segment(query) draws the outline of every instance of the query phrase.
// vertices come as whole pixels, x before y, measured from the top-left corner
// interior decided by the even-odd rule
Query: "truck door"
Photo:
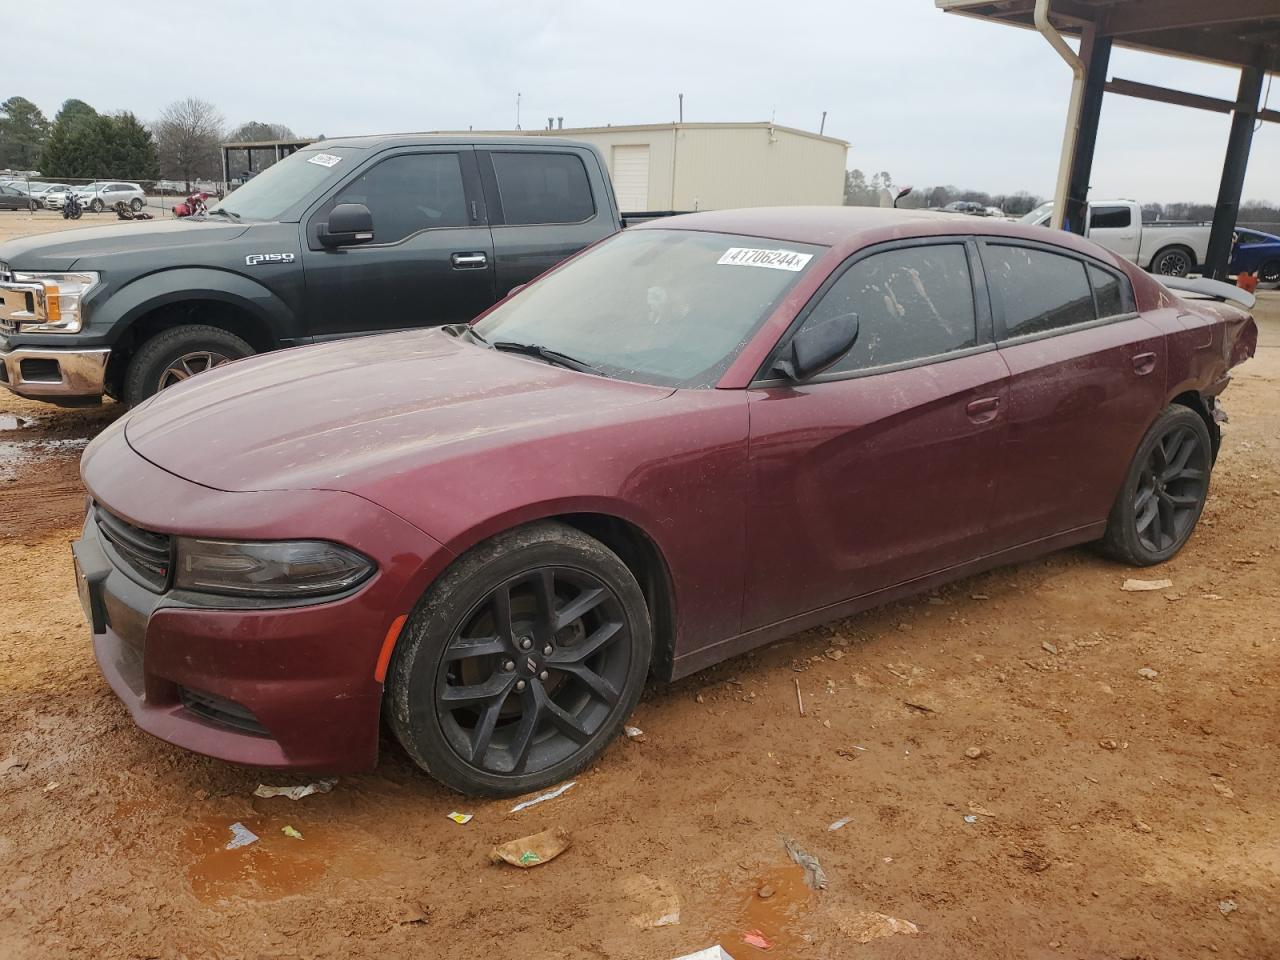
[[[376,332],[469,321],[496,300],[492,241],[486,217],[473,148],[465,146],[415,147],[385,155],[338,187],[306,221],[303,247],[308,335],[317,340]],[[365,244],[326,250],[317,240],[317,227],[338,203],[361,203],[368,207],[373,217],[374,240]]]
[[[1141,236],[1140,214],[1136,214],[1134,206],[1126,204],[1098,205],[1090,204],[1086,236],[1130,262],[1138,262]]]
[[[579,150],[543,146],[504,145],[477,151],[495,247],[497,295],[506,296],[511,289],[529,281],[590,244],[617,231],[618,225],[607,198],[591,188],[598,180],[590,175]]]

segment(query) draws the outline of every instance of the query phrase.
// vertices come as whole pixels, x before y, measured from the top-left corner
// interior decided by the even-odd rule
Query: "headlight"
[[[82,329],[82,301],[99,281],[99,274],[95,272],[13,272],[12,277],[15,282],[39,284],[43,289],[43,296],[37,296],[34,322],[21,321],[22,332],[57,332],[76,333]]]
[[[282,598],[304,598],[340,593],[361,582],[375,571],[374,563],[354,550],[323,541],[238,542],[178,537],[174,589],[238,596]]]

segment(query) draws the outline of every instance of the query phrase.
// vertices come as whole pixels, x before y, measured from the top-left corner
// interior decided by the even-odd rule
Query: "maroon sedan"
[[[86,451],[82,470],[92,501],[75,557],[100,667],[141,728],[174,744],[239,763],[335,772],[368,769],[377,761],[381,716],[417,763],[452,788],[482,794],[514,794],[569,777],[601,753],[636,704],[647,675],[675,678],[790,633],[958,578],[1089,540],[1131,565],[1157,564],[1179,551],[1197,525],[1218,446],[1217,401],[1233,366],[1254,353],[1257,327],[1242,309],[1211,299],[1184,299],[1102,248],[1070,235],[994,221],[887,210],[806,208],[707,213],[646,224],[607,239],[508,298],[473,324],[301,348],[248,359],[169,390],[115,423]]]

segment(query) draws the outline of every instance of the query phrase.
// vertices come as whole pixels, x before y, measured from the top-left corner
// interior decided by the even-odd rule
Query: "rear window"
[[[1095,207],[1092,211],[1090,223],[1091,229],[1128,228],[1132,222],[1131,209],[1127,206]]]
[[[491,156],[506,225],[522,225],[581,222],[593,216],[595,211],[587,173],[579,156],[570,153],[494,152]]]
[[[983,255],[992,299],[1004,321],[1006,338],[1015,338],[1045,333],[1097,319],[1091,285],[1084,262],[1074,258],[1028,247],[988,244]]]

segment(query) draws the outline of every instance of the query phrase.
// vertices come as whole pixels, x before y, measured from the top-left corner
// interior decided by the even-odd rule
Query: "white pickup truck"
[[[1100,245],[1154,273],[1172,276],[1186,277],[1206,261],[1211,226],[1207,225],[1168,223],[1143,224],[1141,206],[1136,202],[1128,200],[1107,200],[1089,202],[1086,235]],[[1053,207],[1053,202],[1046,202],[1022,218],[1020,222],[1035,225],[1049,225]]]

